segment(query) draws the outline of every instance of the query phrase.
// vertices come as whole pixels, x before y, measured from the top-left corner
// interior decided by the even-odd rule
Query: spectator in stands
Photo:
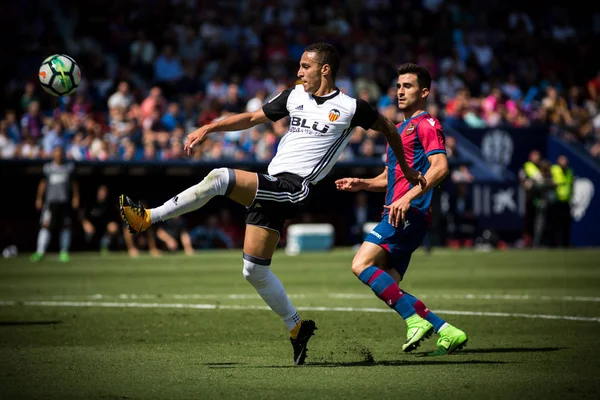
[[[169,251],[173,252],[177,250],[181,247],[186,255],[194,255],[194,250],[190,236],[185,225],[185,219],[180,216],[168,220],[161,224],[156,229],[156,238],[160,240],[166,247]]]
[[[118,207],[115,203],[109,200],[107,185],[102,185],[98,187],[96,197],[93,202],[84,207],[80,211],[80,217],[84,233],[85,240],[88,245],[94,248],[100,248],[101,253],[105,255],[108,253],[110,245],[113,244],[119,232],[120,219]]]
[[[28,137],[30,137],[36,140],[40,138],[42,133],[41,132],[43,125],[44,125],[42,116],[40,112],[40,103],[36,100],[27,103],[27,111],[21,120],[21,128],[24,134],[26,133]]]
[[[129,255],[133,258],[139,256],[140,249],[148,250],[148,253],[153,257],[157,257],[161,256],[161,251],[158,249],[154,230],[151,228],[140,234],[133,236],[126,227],[123,230],[123,236],[126,247]]]
[[[209,215],[204,225],[200,225],[190,230],[189,233],[195,248],[208,249],[225,247],[226,248],[235,248],[235,243],[231,237],[225,233],[225,231],[220,227],[218,217],[215,215]]]
[[[542,181],[542,176],[540,171],[541,155],[538,150],[532,150],[529,155],[528,161],[523,166],[519,173],[519,177],[521,185],[525,191],[526,200],[525,201],[525,211],[523,235],[523,240],[526,247],[532,245],[535,225],[536,211],[534,190],[534,186],[538,183]]]
[[[539,168],[540,176],[538,180],[533,182],[532,191],[534,200],[535,214],[533,242],[533,247],[550,246],[552,243],[551,233],[553,216],[549,213],[556,198],[556,192],[555,194],[556,185],[554,182],[551,171],[551,163],[546,160],[541,160]]]
[[[117,91],[109,97],[107,102],[109,109],[116,108],[120,108],[126,110],[133,104],[134,100],[133,96],[130,92],[129,83],[126,81],[119,82]]]
[[[550,213],[552,216],[551,223],[552,221],[553,245],[560,247],[568,247],[570,242],[571,222],[571,208],[570,203],[573,191],[574,175],[573,170],[569,167],[568,158],[564,155],[560,155],[557,159],[556,164],[552,165],[551,172],[555,188],[555,200],[550,207]]]
[[[235,248],[241,247],[243,243],[244,233],[245,227],[235,222],[231,212],[228,208],[222,208],[219,212],[219,225],[223,231],[232,241]]]

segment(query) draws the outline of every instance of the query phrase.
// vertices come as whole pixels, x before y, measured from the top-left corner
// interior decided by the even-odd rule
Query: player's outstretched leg
[[[209,200],[218,195],[229,195],[236,183],[236,174],[233,169],[223,168],[213,169],[200,183],[185,190],[166,202],[161,206],[151,209],[146,209],[141,203],[137,203],[133,201],[128,197],[122,194],[119,198],[119,203],[122,217],[129,229],[133,233],[139,233],[144,231],[150,227],[153,223],[170,219],[177,216],[193,211],[205,205]]]
[[[433,325],[419,315],[413,305],[412,301],[399,287],[396,281],[392,276],[375,265],[382,265],[386,262],[384,250],[379,246],[369,242],[364,242],[353,260],[352,271],[364,284],[370,287],[377,297],[386,303],[389,307],[393,309],[406,321],[407,327],[407,338],[402,347],[404,352],[409,352],[415,350],[423,341],[431,336],[433,332]]]

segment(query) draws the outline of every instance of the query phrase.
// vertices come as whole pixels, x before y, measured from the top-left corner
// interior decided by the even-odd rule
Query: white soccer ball
[[[41,64],[38,75],[42,88],[48,93],[54,96],[68,96],[75,92],[81,81],[81,72],[79,67],[73,58],[63,54],[55,54],[45,59]]]
[[[2,256],[5,258],[12,258],[17,256],[18,254],[18,250],[16,246],[14,245],[8,245],[2,252]]]

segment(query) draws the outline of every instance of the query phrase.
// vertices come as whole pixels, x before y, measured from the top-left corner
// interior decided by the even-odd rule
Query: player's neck
[[[411,110],[404,110],[403,115],[403,120],[405,121],[418,115],[425,112],[425,109],[423,108],[417,108],[419,109]]]
[[[335,83],[331,83],[326,81],[323,81],[321,86],[319,88],[314,94],[313,92],[313,96],[321,97],[326,96],[334,92],[336,89]]]

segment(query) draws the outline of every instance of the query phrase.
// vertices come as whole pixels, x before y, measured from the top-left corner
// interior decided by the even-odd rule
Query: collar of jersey
[[[427,111],[425,111],[423,112],[418,114],[407,119],[402,122],[402,126],[404,126],[410,121],[415,118],[419,117],[425,114],[427,114]]]
[[[324,103],[324,102],[333,98],[337,96],[340,92],[339,88],[336,87],[332,93],[324,96],[320,96],[310,95],[319,105]]]

